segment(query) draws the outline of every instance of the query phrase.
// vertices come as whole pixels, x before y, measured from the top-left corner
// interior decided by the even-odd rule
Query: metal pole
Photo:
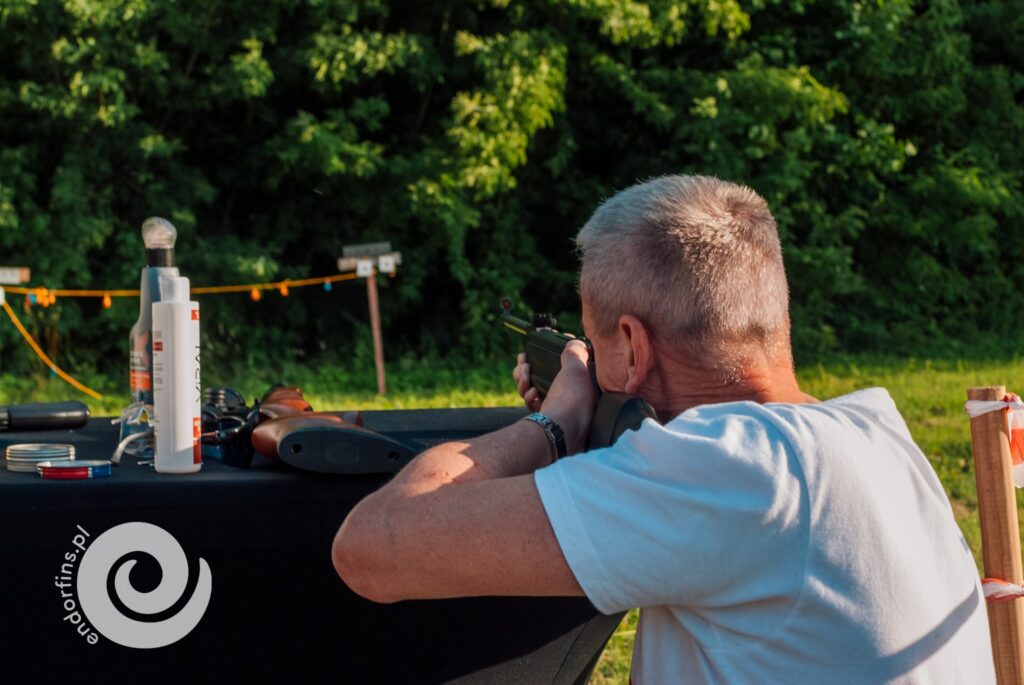
[[[378,390],[379,395],[386,395],[386,384],[380,316],[376,275],[376,268],[367,279],[367,290],[370,313],[370,317],[373,340]]]
[[[981,526],[985,575],[1017,584],[1024,584],[1017,507],[1012,475],[1012,462],[1006,413],[1001,410],[971,418],[972,447],[974,456],[979,515]],[[998,685],[1019,685],[1024,682],[1024,600],[988,603],[990,632]],[[967,389],[968,400],[999,401],[1005,396],[1005,388],[1000,386]]]

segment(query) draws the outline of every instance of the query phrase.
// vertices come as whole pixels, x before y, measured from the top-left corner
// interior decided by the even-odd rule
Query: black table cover
[[[79,481],[53,481],[0,468],[0,682],[117,682],[548,683],[584,683],[618,619],[599,614],[587,600],[574,598],[479,598],[375,604],[353,594],[335,574],[329,554],[334,533],[349,509],[386,480],[377,476],[329,476],[299,472],[256,456],[250,469],[230,468],[208,459],[198,475],[161,475],[127,457],[110,477]],[[172,615],[194,593],[200,558],[208,564],[213,586],[205,613],[191,632],[170,645],[147,649],[125,647],[101,635],[79,634],[89,622],[68,586],[90,544],[105,531],[130,521],[158,525],[177,540],[189,562],[189,581],[181,601],[156,619]],[[519,408],[366,412],[366,426],[421,447],[495,430],[524,415]],[[82,430],[0,435],[0,448],[24,442],[65,442],[75,444],[78,459],[110,458],[117,434],[109,419],[94,419]],[[161,584],[161,568],[150,556],[136,555],[130,584],[141,593]],[[119,608],[113,572],[107,587]],[[73,600],[80,621],[75,623],[68,599]]]

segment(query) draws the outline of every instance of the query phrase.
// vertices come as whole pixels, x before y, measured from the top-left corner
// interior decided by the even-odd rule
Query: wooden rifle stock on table
[[[416,450],[374,431],[364,428],[362,412],[349,412],[342,415],[324,412],[314,412],[298,388],[278,387],[268,392],[261,401],[259,422],[252,434],[252,445],[257,452],[271,459],[277,459],[301,469],[325,473],[347,474],[396,473],[415,456]]]
[[[586,444],[587,450],[611,446],[625,431],[638,429],[645,418],[658,419],[654,409],[640,397],[617,392],[603,393],[596,380],[596,369],[593,346],[587,338],[579,338],[557,331],[553,327],[557,323],[550,314],[535,314],[532,323],[511,315],[512,302],[507,298],[501,301],[501,322],[503,326],[525,337],[525,350],[527,361],[531,367],[531,383],[542,396],[546,395],[555,377],[561,369],[561,354],[570,341],[579,340],[585,344],[589,352],[588,365],[598,400]]]

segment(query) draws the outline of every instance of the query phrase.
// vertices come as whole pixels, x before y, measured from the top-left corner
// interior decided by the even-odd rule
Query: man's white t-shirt
[[[536,486],[565,558],[588,598],[605,614],[642,607],[631,672],[634,685],[681,683],[805,683],[814,684],[914,682],[982,685],[995,682],[985,604],[975,564],[934,471],[915,443],[887,391],[875,388],[816,404],[762,404],[743,402],[702,406],[685,412],[663,426],[649,420],[611,447],[560,461],[535,473]]]

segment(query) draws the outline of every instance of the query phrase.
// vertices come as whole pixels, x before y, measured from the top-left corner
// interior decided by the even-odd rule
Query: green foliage
[[[31,266],[38,282],[49,287],[133,288],[142,259],[137,227],[150,214],[170,217],[179,228],[179,263],[196,284],[238,283],[330,273],[343,244],[388,239],[404,254],[399,278],[381,282],[388,350],[402,355],[458,348],[460,356],[482,359],[512,346],[495,327],[495,302],[505,294],[533,308],[576,316],[574,233],[601,199],[638,180],[667,172],[710,173],[751,185],[768,199],[779,221],[792,286],[795,339],[799,359],[812,360],[846,350],[959,352],[964,344],[1018,333],[1024,320],[1024,190],[1024,109],[1024,0],[848,0],[530,1],[270,0],[257,5],[189,0],[0,0],[0,261]],[[206,359],[227,373],[278,360],[339,360],[364,346],[365,299],[355,287],[339,285],[333,294],[303,290],[253,303],[242,295],[205,299]],[[65,367],[123,373],[127,332],[136,315],[135,304],[61,300],[53,308],[25,313],[26,323]],[[9,326],[0,325],[0,350],[8,369],[28,369],[34,362]]]

